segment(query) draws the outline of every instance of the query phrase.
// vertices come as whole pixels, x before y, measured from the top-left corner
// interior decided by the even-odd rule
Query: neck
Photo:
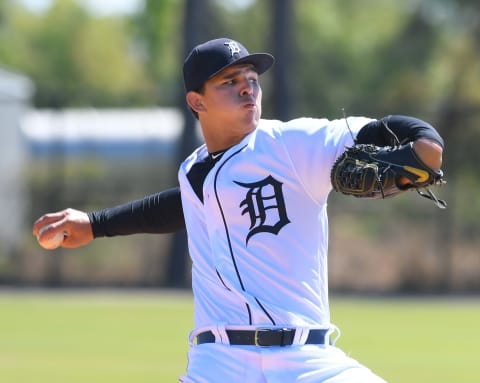
[[[248,129],[241,129],[237,131],[234,129],[225,129],[225,127],[217,129],[207,129],[202,126],[202,131],[205,142],[209,153],[213,153],[227,150],[231,147],[236,145],[242,141],[245,137],[255,130],[255,125]]]
[[[220,152],[225,151],[231,147],[236,145],[241,142],[246,135],[241,136],[243,137],[239,137],[235,139],[227,140],[221,140],[223,141],[219,142],[216,140],[209,140],[205,137],[205,142],[209,153],[216,153]]]

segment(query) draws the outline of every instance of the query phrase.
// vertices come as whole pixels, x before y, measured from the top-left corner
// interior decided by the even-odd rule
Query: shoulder
[[[312,118],[304,117],[295,119],[285,122],[278,122],[272,125],[272,133],[275,137],[290,154],[299,153],[307,153],[310,155],[322,153],[328,156],[331,152],[333,160],[347,147],[353,145],[355,139],[361,128],[373,120],[372,118],[355,116],[340,119],[330,120],[326,118]]]
[[[305,135],[328,126],[330,121],[326,119],[322,119],[302,117],[302,118],[293,119],[288,121],[272,120],[264,119],[260,120],[257,130],[258,133],[262,133],[274,137],[286,136],[294,134]]]
[[[205,143],[193,151],[182,163],[180,166],[181,169],[183,169],[188,172],[189,169],[197,162],[203,159],[208,156],[208,151]]]
[[[336,130],[340,132],[349,127],[355,131],[356,131],[373,120],[372,118],[358,116],[354,116],[345,118],[332,120],[325,118],[301,117],[284,122],[277,120],[273,120],[261,119],[259,125],[259,130],[275,131],[280,133],[285,132],[311,132],[324,129]]]
[[[369,123],[373,119],[365,117],[351,117],[340,119],[330,120],[326,118],[321,118],[301,117],[284,122],[276,120],[261,120],[259,127],[260,130],[276,136],[282,136],[286,138],[291,136],[311,138],[312,136],[327,137],[342,137],[346,135],[357,134],[360,129],[365,125]]]

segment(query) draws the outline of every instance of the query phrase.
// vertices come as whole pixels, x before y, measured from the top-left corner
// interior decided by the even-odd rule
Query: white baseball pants
[[[349,357],[341,350],[333,346],[327,345],[297,345],[281,347],[233,346],[219,343],[207,343],[209,344],[193,345],[189,351],[187,373],[178,380],[182,383],[325,383],[387,383],[370,370],[355,360]]]

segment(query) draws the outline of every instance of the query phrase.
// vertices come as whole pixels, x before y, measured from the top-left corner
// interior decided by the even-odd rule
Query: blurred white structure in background
[[[0,253],[10,253],[21,233],[24,216],[28,204],[23,173],[27,161],[26,148],[19,127],[24,116],[28,111],[34,90],[34,85],[28,78],[10,70],[0,68],[0,129],[1,133],[0,140],[0,227]]]
[[[82,155],[95,153],[101,157],[116,155],[123,156],[158,153],[171,155],[183,129],[183,117],[179,110],[172,108],[112,109],[96,109],[81,108],[77,109],[52,110],[46,109],[31,110],[24,118],[20,128],[27,142],[29,150],[33,155],[54,154],[55,149],[61,150],[63,155]]]
[[[26,214],[33,205],[27,187],[27,174],[38,161],[63,161],[64,166],[69,161],[89,159],[94,158],[121,171],[127,164],[130,171],[142,172],[145,162],[165,166],[177,166],[178,148],[184,124],[182,113],[179,109],[155,107],[132,109],[102,109],[86,108],[54,110],[50,109],[35,109],[31,107],[31,100],[34,90],[34,85],[29,79],[17,73],[0,68],[0,128],[2,134],[0,138],[0,258],[14,253],[20,238],[30,231],[31,222],[25,222]],[[197,126],[196,141],[201,142],[200,130]]]

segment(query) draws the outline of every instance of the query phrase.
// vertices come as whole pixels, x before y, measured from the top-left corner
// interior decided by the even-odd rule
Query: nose
[[[250,81],[246,80],[245,80],[240,92],[240,95],[243,96],[248,95],[252,95],[254,92],[254,86]]]

